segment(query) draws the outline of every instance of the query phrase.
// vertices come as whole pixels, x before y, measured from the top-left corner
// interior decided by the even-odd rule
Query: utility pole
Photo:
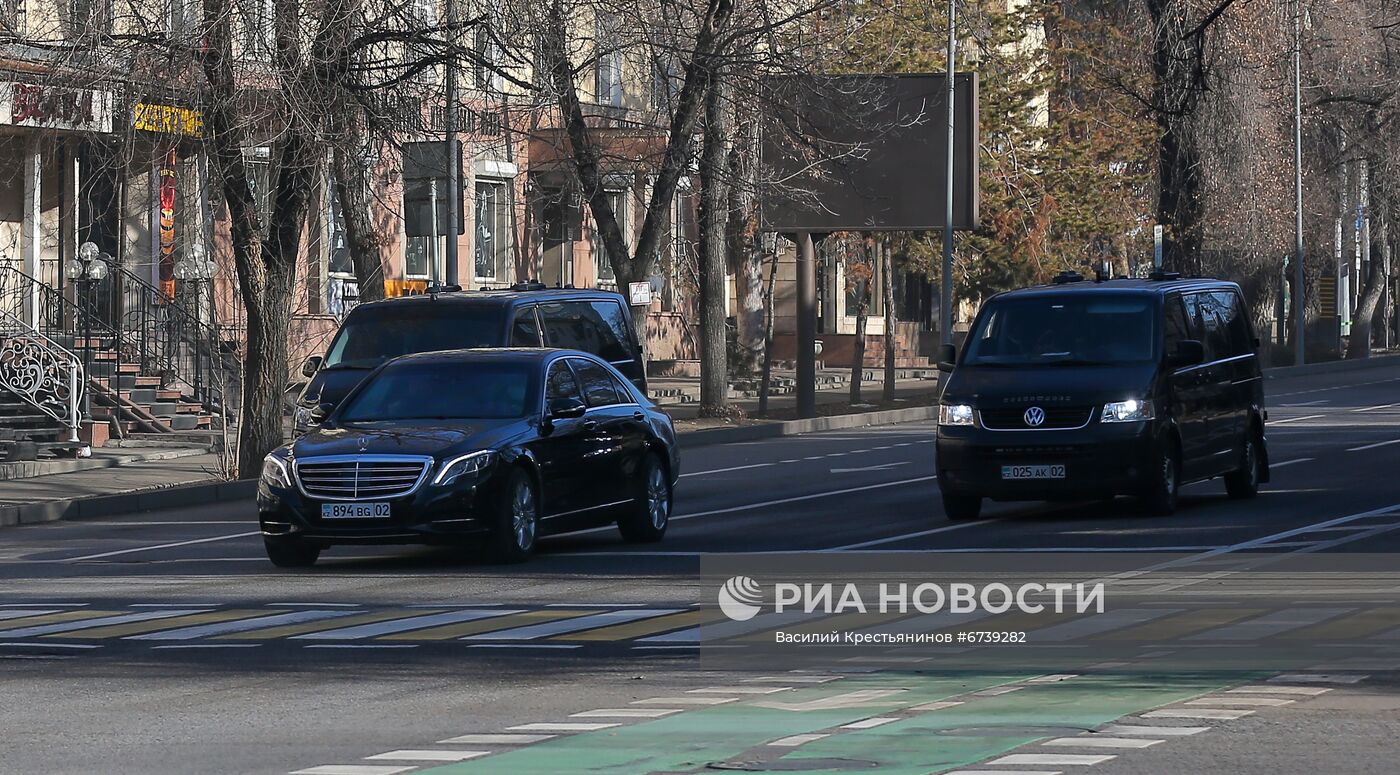
[[[455,42],[457,38],[455,27],[456,19],[455,0],[445,0],[444,13],[447,28],[445,37],[449,44],[449,54],[444,65],[445,71],[445,155],[447,160],[446,183],[447,188],[446,241],[444,281],[447,286],[459,285],[458,258],[458,230],[461,188],[461,160],[458,155],[457,130],[456,123],[458,99],[456,80],[456,61]]]
[[[1301,89],[1301,39],[1302,23],[1301,0],[1294,0],[1294,104],[1295,230],[1293,281],[1293,300],[1295,365],[1302,365],[1305,360],[1304,337],[1305,332],[1303,206],[1301,128],[1302,112]]]
[[[940,331],[942,344],[951,344],[953,340],[952,319],[953,230],[954,208],[954,137],[956,109],[955,103],[956,8],[958,0],[949,0],[946,81],[947,118],[945,188],[945,217],[943,235],[942,267],[940,297]]]

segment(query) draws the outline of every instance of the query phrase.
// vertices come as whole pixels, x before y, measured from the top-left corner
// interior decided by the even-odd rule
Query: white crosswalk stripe
[[[68,632],[94,627],[139,622],[191,614],[204,613],[208,609],[163,609],[156,611],[148,611],[42,625],[0,631],[0,637],[18,638],[31,637]]]
[[[531,640],[556,635],[566,634],[614,624],[619,624],[679,612],[683,609],[627,609],[625,610],[607,611],[575,618],[524,626],[496,632],[479,634],[462,638],[469,641],[484,640]]]
[[[436,626],[470,621],[506,615],[522,613],[522,609],[480,609],[476,610],[464,610],[417,616],[293,636],[292,640],[347,640],[368,638]]]
[[[341,609],[331,610],[319,610],[311,609],[241,620],[189,627],[130,636],[124,639],[142,641],[189,640],[206,637],[213,637],[281,625],[294,624],[346,616],[357,612],[350,610]]]

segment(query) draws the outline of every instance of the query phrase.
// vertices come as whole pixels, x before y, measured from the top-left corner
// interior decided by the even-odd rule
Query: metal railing
[[[59,422],[69,430],[69,441],[77,442],[85,381],[82,377],[82,363],[78,356],[29,326],[23,318],[13,315],[6,307],[0,307],[0,386]]]
[[[178,390],[213,411],[223,406],[229,394],[218,332],[168,295],[123,267],[114,266],[109,278],[96,284],[76,285],[65,294],[11,267],[0,267],[0,309],[22,320],[35,320],[37,331],[51,339],[79,338],[88,332],[93,340],[110,340],[120,363],[137,364],[142,375],[159,376],[164,387]]]

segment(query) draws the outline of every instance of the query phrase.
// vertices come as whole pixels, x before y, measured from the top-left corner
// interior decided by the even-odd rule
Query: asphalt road
[[[609,528],[549,538],[527,566],[488,567],[451,548],[332,548],[310,572],[277,572],[263,557],[250,502],[10,529],[0,535],[0,773],[289,773],[376,775],[415,771],[505,773],[766,771],[1191,773],[1394,772],[1400,714],[1396,667],[1371,653],[1311,666],[1164,670],[1152,651],[1067,673],[964,653],[959,661],[908,659],[874,670],[841,663],[746,670],[742,660],[711,660],[698,651],[699,629],[713,622],[714,585],[700,577],[703,563],[717,555],[751,554],[754,563],[857,555],[877,564],[898,551],[947,558],[1104,554],[1145,568],[1181,556],[1215,567],[1268,552],[1332,557],[1343,575],[1356,557],[1400,551],[1400,366],[1269,381],[1269,441],[1275,479],[1255,501],[1229,501],[1220,482],[1191,485],[1175,517],[1143,517],[1131,502],[990,505],[984,522],[950,523],[938,503],[931,424],[909,424],[687,450],[671,533],[659,546],[628,546]],[[1327,624],[1395,640],[1396,606],[1359,623],[1349,607],[1213,614],[1212,627],[1255,621],[1255,631],[1286,639],[1293,630]],[[1130,624],[1172,628],[1148,612]],[[1211,631],[1200,622],[1175,626],[1179,633]]]

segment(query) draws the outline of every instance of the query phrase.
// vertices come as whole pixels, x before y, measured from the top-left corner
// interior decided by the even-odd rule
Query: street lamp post
[[[80,246],[74,259],[68,261],[64,268],[64,276],[75,284],[75,290],[78,296],[83,332],[83,383],[82,416],[88,423],[92,421],[90,394],[92,340],[92,288],[107,277],[112,256],[100,251],[95,243],[88,241]]]
[[[1293,277],[1292,312],[1294,319],[1294,365],[1303,365],[1305,357],[1304,340],[1305,325],[1303,211],[1302,150],[1301,51],[1302,17],[1301,0],[1294,0],[1294,160],[1295,194],[1295,235]]]
[[[953,225],[954,213],[954,166],[955,92],[956,18],[957,0],[949,0],[948,15],[947,64],[946,70],[947,136],[945,183],[945,217],[943,234],[940,299],[940,336],[943,344],[953,343],[952,322]]]
[[[214,263],[208,258],[203,245],[196,243],[191,250],[191,255],[177,263],[174,269],[176,280],[192,282],[194,290],[193,314],[194,320],[194,330],[191,334],[190,340],[194,348],[194,383],[195,395],[203,401],[204,378],[202,358],[200,350],[200,341],[203,335],[201,309],[201,301],[205,283],[213,278],[215,273]]]

